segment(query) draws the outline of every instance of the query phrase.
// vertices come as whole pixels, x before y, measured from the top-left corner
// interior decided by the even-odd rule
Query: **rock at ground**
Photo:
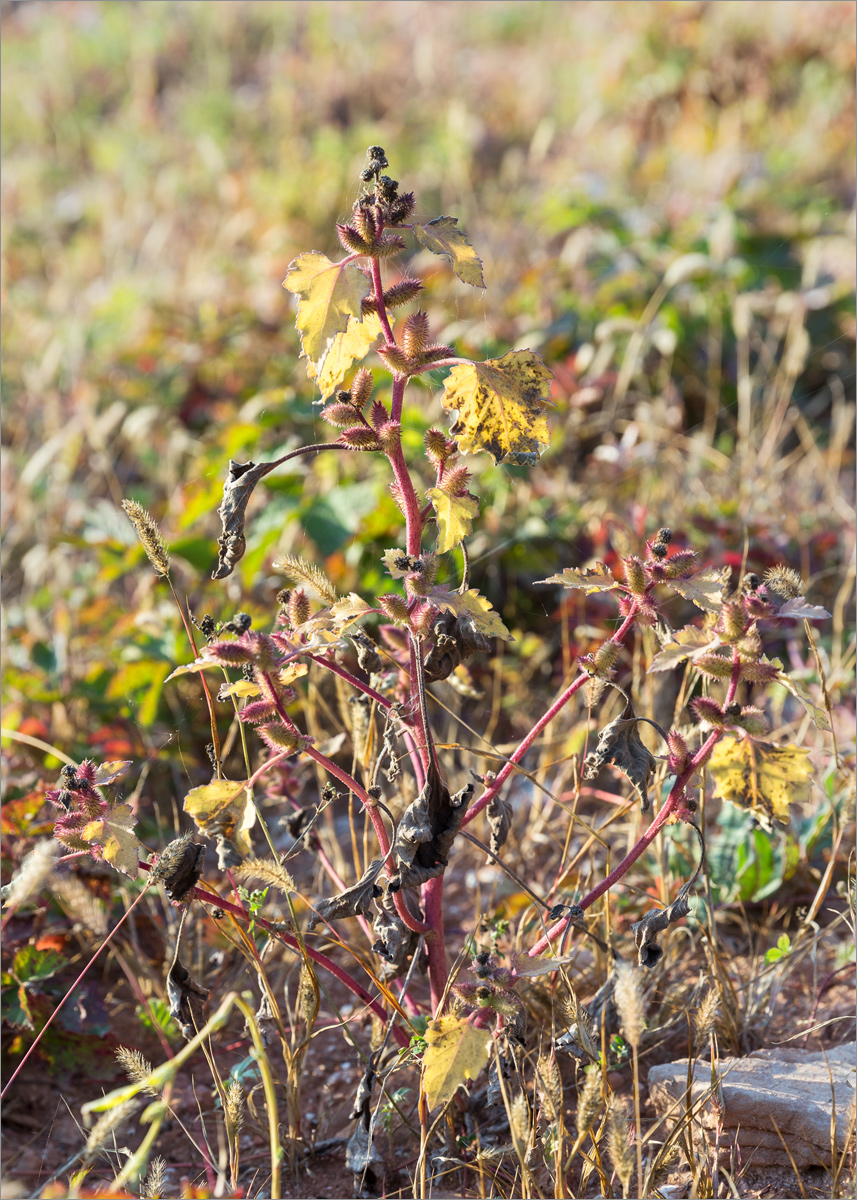
[[[716,1074],[721,1099],[712,1094],[711,1062],[698,1060],[694,1067],[691,1097],[695,1143],[700,1152],[710,1152],[717,1142],[723,1155],[729,1156],[734,1145],[739,1148],[744,1166],[789,1166],[791,1156],[796,1167],[831,1166],[831,1132],[835,1098],[836,1148],[840,1155],[854,1134],[855,1061],[857,1044],[851,1042],[822,1053],[786,1048],[762,1050],[743,1058],[717,1059]],[[684,1059],[650,1068],[648,1078],[650,1101],[660,1117],[666,1116],[671,1123],[684,1117],[689,1061]]]

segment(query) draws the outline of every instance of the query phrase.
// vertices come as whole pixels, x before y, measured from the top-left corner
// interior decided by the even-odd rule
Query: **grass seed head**
[[[644,1005],[641,974],[639,969],[626,962],[621,962],[616,964],[615,973],[614,997],[625,1039],[632,1047],[638,1048],[644,1027]]]
[[[170,560],[165,541],[157,524],[148,512],[138,502],[131,500],[123,500],[122,507],[132,523],[149,560],[157,574],[162,577],[167,577],[170,572]]]

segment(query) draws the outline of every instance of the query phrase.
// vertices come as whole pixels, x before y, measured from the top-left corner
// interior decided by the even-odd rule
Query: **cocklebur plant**
[[[619,620],[615,633],[578,661],[578,671],[495,772],[452,782],[434,740],[429,689],[510,634],[489,601],[472,585],[466,546],[480,509],[464,454],[488,453],[497,464],[531,465],[549,447],[550,371],[533,350],[517,350],[485,362],[472,362],[434,339],[425,311],[405,311],[419,300],[423,283],[406,275],[385,285],[384,272],[406,248],[405,234],[448,260],[459,280],[484,287],[481,262],[453,217],[416,222],[416,199],[389,176],[386,154],[371,146],[352,213],[336,230],[346,255],[337,262],[314,250],[293,261],[283,284],[297,299],[297,330],[332,439],[295,448],[271,462],[230,463],[224,488],[216,581],[229,577],[244,553],[247,506],[257,482],[288,460],[331,452],[377,455],[389,464],[391,494],[403,518],[402,542],[382,555],[390,586],[379,595],[339,594],[319,566],[289,555],[275,565],[288,581],[269,631],[257,629],[244,613],[222,624],[207,617],[198,627],[207,644],[173,676],[218,670],[226,677],[218,697],[235,705],[245,748],[246,778],[224,779],[214,716],[211,747],[215,778],[186,795],[183,806],[201,834],[217,839],[219,870],[227,877],[255,876],[288,896],[293,889],[253,798],[257,782],[277,794],[276,781],[295,762],[311,760],[325,780],[321,806],[346,796],[364,807],[376,848],[360,879],[347,886],[313,839],[312,822],[295,832],[296,846],[313,847],[335,893],[314,903],[305,928],[283,928],[252,912],[253,923],[302,957],[308,969],[332,972],[407,1046],[406,1013],[419,1007],[406,990],[415,965],[427,964],[430,991],[423,1088],[430,1107],[442,1104],[487,1065],[492,1045],[521,1046],[526,1035],[516,984],[522,978],[554,969],[590,906],[618,883],[667,825],[682,821],[693,828],[700,847],[699,866],[668,907],[647,913],[633,927],[639,967],[653,967],[662,955],[656,936],[689,912],[690,890],[704,862],[704,832],[697,820],[697,775],[707,766],[720,797],[747,806],[767,828],[810,792],[808,751],[767,741],[764,711],[745,695],[780,683],[804,703],[818,728],[829,728],[828,715],[764,650],[764,634],[779,622],[821,619],[828,614],[804,601],[801,580],[784,568],[731,585],[729,569],[698,564],[694,551],[675,545],[669,529],[657,530],[639,555],[628,554],[614,566],[569,567],[541,584],[615,596]],[[617,688],[626,700],[620,716],[604,725],[582,771],[588,779],[610,764],[626,774],[645,815],[652,809],[652,780],[659,763],[672,781],[653,819],[620,863],[572,905],[532,895],[541,912],[541,935],[532,934],[528,960],[560,950],[543,964],[475,962],[476,984],[450,983],[443,905],[445,876],[459,840],[484,810],[490,831],[489,855],[498,863],[510,826],[516,774],[531,747],[584,688],[592,707]],[[644,625],[654,629],[662,645],[649,670],[689,669],[707,688],[690,702],[695,729],[655,729],[662,743],[660,756],[647,748],[631,701],[618,682],[631,632]],[[383,736],[346,768],[300,726],[299,691],[308,672],[328,672],[383,719]],[[84,768],[56,835],[74,852],[96,854],[134,875],[138,849],[130,807],[91,799]],[[407,463],[402,447],[403,401],[410,379],[441,369],[448,370],[440,403],[455,417],[448,431],[431,427],[424,437],[422,461]],[[367,981],[312,946],[314,928],[356,917],[375,959]],[[678,594],[703,613],[702,623],[671,631],[664,604]],[[249,915],[194,878],[181,895],[247,920]],[[273,860],[255,859],[251,833],[258,824]],[[383,388],[364,362],[374,352],[390,382]],[[461,575],[457,588],[438,581],[440,561]],[[264,750],[259,765],[252,769],[252,730]],[[170,579],[166,549],[154,569]]]

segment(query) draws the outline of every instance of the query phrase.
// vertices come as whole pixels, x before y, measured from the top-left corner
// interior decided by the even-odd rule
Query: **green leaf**
[[[65,966],[67,961],[61,954],[53,950],[38,950],[33,945],[28,945],[17,952],[13,960],[10,973],[21,984],[50,978]]]
[[[457,228],[458,217],[441,216],[423,225],[413,225],[413,232],[422,245],[434,253],[448,258],[456,275],[464,282],[479,288],[485,288],[482,263],[464,232]]]

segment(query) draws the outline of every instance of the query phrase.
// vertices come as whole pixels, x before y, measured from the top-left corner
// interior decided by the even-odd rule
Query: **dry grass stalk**
[[[239,1132],[243,1124],[244,1112],[244,1092],[241,1083],[236,1078],[231,1078],[227,1087],[226,1096],[225,1112],[230,1132],[233,1136]]]
[[[616,964],[615,973],[614,997],[620,1020],[623,1037],[634,1049],[638,1049],[644,1026],[644,1003],[640,970],[625,962],[621,962]]]
[[[719,995],[715,989],[711,989],[705,995],[700,1002],[698,1007],[693,1015],[693,1025],[694,1043],[698,1052],[708,1043],[715,1026],[719,1001]]]
[[[591,1067],[584,1072],[584,1082],[578,1096],[577,1115],[577,1129],[579,1138],[583,1138],[592,1127],[601,1105],[601,1073],[599,1067]]]
[[[164,537],[154,519],[138,502],[131,500],[123,500],[122,507],[132,523],[149,560],[155,571],[160,577],[167,577],[170,572],[170,560]]]
[[[233,868],[233,872],[236,877],[243,880],[250,879],[257,879],[270,886],[274,886],[284,893],[295,892],[297,888],[291,876],[279,862],[272,857],[262,859],[248,858]]]
[[[158,1156],[152,1162],[141,1187],[141,1200],[162,1200],[166,1183],[165,1177],[166,1163],[162,1157]]]
[[[621,1183],[624,1197],[628,1197],[632,1175],[634,1170],[634,1156],[631,1145],[631,1125],[623,1102],[614,1096],[611,1100],[608,1116],[607,1133],[607,1151],[611,1162]]]
[[[316,592],[323,601],[331,605],[336,603],[338,597],[335,587],[325,573],[316,565],[294,555],[287,555],[273,564],[273,569],[282,573],[293,582],[309,588]]]
[[[562,1111],[562,1079],[555,1056],[552,1052],[550,1055],[540,1055],[537,1065],[536,1072],[544,1110],[546,1118],[551,1122],[558,1122]]]
[[[68,914],[83,928],[100,937],[106,936],[108,929],[107,916],[103,905],[80,879],[73,875],[62,875],[55,873],[51,881],[51,887]]]
[[[53,867],[60,848],[55,839],[49,838],[38,842],[24,859],[18,872],[9,883],[5,898],[5,906],[16,909],[38,894]]]
[[[83,1162],[88,1163],[92,1162],[111,1134],[125,1122],[138,1107],[138,1100],[132,1099],[109,1110],[102,1115],[91,1130],[87,1140],[83,1156]]]
[[[152,1065],[138,1050],[120,1046],[116,1051],[116,1057],[132,1083],[143,1085],[142,1090],[149,1095],[157,1096],[161,1094],[146,1082],[150,1077],[153,1071]]]

